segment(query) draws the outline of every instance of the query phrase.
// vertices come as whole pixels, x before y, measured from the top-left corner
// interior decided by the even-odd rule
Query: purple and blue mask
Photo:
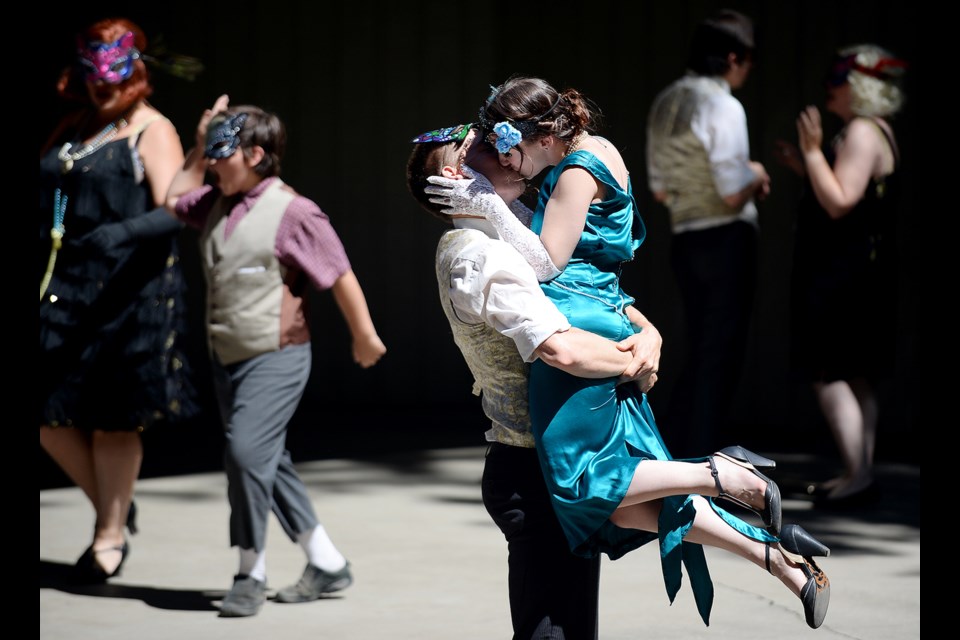
[[[104,82],[110,84],[118,84],[129,78],[132,74],[134,69],[133,62],[140,58],[140,52],[134,45],[134,34],[129,31],[113,42],[109,43],[98,41],[80,42],[79,51],[79,62],[84,71],[86,80],[90,82]]]

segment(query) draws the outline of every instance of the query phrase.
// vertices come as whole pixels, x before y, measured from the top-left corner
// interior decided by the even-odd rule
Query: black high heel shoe
[[[126,521],[126,527],[131,535],[135,535],[138,533],[137,516],[137,507],[135,501],[131,500],[128,510]]]
[[[731,446],[723,449],[708,458],[711,470],[720,498],[725,499],[754,513],[760,517],[767,530],[775,536],[779,536],[782,525],[782,503],[780,490],[777,484],[758,470],[759,468],[770,469],[775,468],[776,464],[773,460],[761,456],[739,446]],[[766,489],[764,495],[764,507],[760,510],[725,491],[720,481],[714,459],[716,455],[751,471],[754,475],[766,482]]]
[[[807,495],[814,501],[816,501],[825,498],[830,493],[833,488],[832,486],[826,483],[812,483],[807,485],[806,490]]]
[[[129,552],[129,545],[126,541],[121,545],[102,549],[94,551],[92,545],[88,547],[74,565],[74,576],[76,581],[83,584],[101,584],[112,578],[120,575]],[[121,560],[112,572],[107,573],[95,557],[99,554],[118,550],[121,554]]]
[[[869,506],[880,498],[880,491],[875,481],[854,492],[838,497],[831,497],[832,489],[811,492],[808,487],[808,494],[813,495],[813,504],[817,509],[826,510],[846,510]]]
[[[814,538],[800,526],[791,524],[784,527],[780,538],[779,549],[784,557],[799,565],[808,579],[801,591],[800,596],[803,606],[807,625],[814,629],[820,627],[826,616],[830,598],[830,581],[813,559],[814,556],[828,557],[831,551],[828,547]],[[770,543],[766,545],[766,568],[772,575],[769,558]]]

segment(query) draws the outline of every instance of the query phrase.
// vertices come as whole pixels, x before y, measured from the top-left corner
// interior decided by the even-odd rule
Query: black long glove
[[[84,243],[94,248],[104,251],[112,247],[131,242],[176,233],[183,228],[183,224],[172,215],[163,206],[138,216],[121,221],[101,225],[86,237]]]

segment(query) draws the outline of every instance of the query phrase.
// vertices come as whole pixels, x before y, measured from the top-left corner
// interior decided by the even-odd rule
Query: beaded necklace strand
[[[50,233],[52,241],[52,246],[46,270],[40,286],[40,300],[42,300],[52,277],[57,254],[62,245],[62,240],[65,230],[63,221],[68,199],[67,195],[62,195],[59,186],[55,192],[53,223]]]
[[[70,142],[66,142],[61,148],[57,155],[61,165],[61,172],[65,174],[71,171],[76,161],[90,155],[115,138],[119,131],[127,125],[127,121],[123,116],[106,126],[88,143],[78,147],[77,151],[70,152],[74,145]],[[65,227],[63,223],[69,197],[61,193],[61,189],[56,187],[53,210],[53,222],[50,233],[51,237],[51,249],[46,270],[40,285],[40,301],[42,301],[52,277],[58,251],[62,246],[62,239],[65,233]]]
[[[63,173],[68,173],[72,170],[75,161],[90,155],[115,137],[121,129],[127,125],[125,117],[121,117],[117,120],[110,123],[105,127],[88,143],[79,147],[77,151],[71,153],[71,150],[74,146],[72,142],[67,142],[63,145],[58,153],[58,158],[61,163],[61,169]]]
[[[585,130],[581,130],[571,141],[567,149],[563,155],[563,159],[570,155],[578,149],[581,144],[588,136],[587,132]]]

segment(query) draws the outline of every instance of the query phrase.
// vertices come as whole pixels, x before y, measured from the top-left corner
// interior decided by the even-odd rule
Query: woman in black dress
[[[183,282],[177,250],[178,223],[162,207],[166,190],[185,157],[175,126],[145,101],[152,89],[141,54],[147,44],[141,28],[122,18],[95,23],[81,35],[77,62],[64,72],[57,87],[61,97],[78,101],[81,107],[60,121],[40,155],[40,445],[87,496],[96,512],[93,541],[77,562],[77,577],[85,581],[102,581],[119,574],[129,551],[123,526],[136,527],[128,515],[143,455],[141,432],[156,423],[182,415],[189,397],[180,345],[183,320]]]
[[[793,361],[797,370],[812,384],[821,410],[832,432],[844,464],[844,472],[836,478],[808,488],[822,506],[841,505],[873,495],[873,466],[878,408],[874,389],[879,378],[890,371],[892,338],[895,332],[894,221],[898,205],[899,151],[890,121],[901,108],[905,98],[901,86],[907,64],[880,46],[865,44],[839,50],[826,80],[827,110],[843,120],[843,128],[826,151],[822,149],[823,133],[819,111],[813,105],[804,109],[796,120],[800,146],[780,145],[780,160],[808,179],[797,222],[793,283]]]

